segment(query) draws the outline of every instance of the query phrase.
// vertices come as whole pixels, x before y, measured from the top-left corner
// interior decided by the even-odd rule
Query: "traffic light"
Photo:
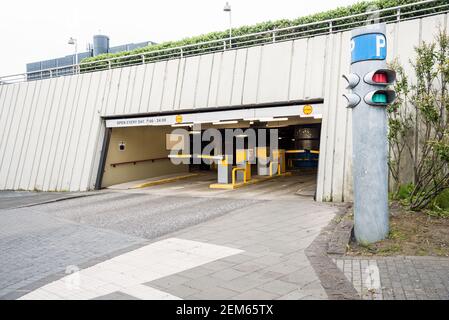
[[[368,73],[364,76],[364,81],[369,84],[374,85],[385,85],[385,86],[393,84],[393,83],[396,79],[396,75],[395,71],[387,69],[377,69],[379,70],[372,71]]]
[[[364,102],[369,105],[383,107],[393,103],[396,98],[396,94],[395,91],[387,88],[389,85],[393,84],[396,79],[396,75],[395,71],[388,69],[379,69],[368,72],[363,76],[364,84],[363,86],[359,86],[360,82],[360,76],[354,73],[347,75],[343,75],[343,77],[348,83],[346,89],[352,89],[352,93],[347,93],[343,94],[347,101],[347,108],[355,108],[361,101],[361,96],[364,96]]]
[[[366,94],[364,98],[364,101],[368,104],[372,106],[378,106],[383,107],[393,103],[396,98],[396,94],[394,90],[385,89],[383,90],[378,90],[372,91]]]
[[[372,106],[378,106],[382,107],[393,103],[396,98],[396,94],[394,90],[388,89],[386,87],[392,84],[396,79],[396,75],[395,71],[387,69],[379,69],[367,73],[364,77],[364,82],[371,85],[378,87],[383,87],[379,90],[374,90],[367,93],[364,97],[364,101],[368,104]]]

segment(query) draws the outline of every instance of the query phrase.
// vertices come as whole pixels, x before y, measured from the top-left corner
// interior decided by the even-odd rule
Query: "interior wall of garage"
[[[351,155],[351,114],[345,107],[345,103],[341,95],[345,89],[341,75],[349,70],[349,46],[350,32],[335,34],[211,54],[104,71],[22,83],[0,85],[0,189],[49,190],[61,190],[82,191],[94,188],[104,135],[104,117],[156,113],[171,111],[180,112],[192,110],[274,102],[283,102],[323,98],[324,104],[317,196],[317,200],[334,201],[352,200]],[[413,49],[422,40],[431,41],[440,26],[449,26],[446,14],[387,25],[390,60],[396,57],[405,65],[414,54]]]
[[[146,127],[116,128],[112,129],[104,170],[102,182],[102,187],[108,187],[115,184],[175,173],[181,173],[190,171],[188,165],[184,164],[176,165],[172,163],[168,157],[169,152],[166,148],[166,134],[171,132],[171,127]],[[122,152],[118,146],[123,143],[125,148]],[[146,160],[141,162],[133,163],[125,163],[131,161]],[[114,166],[112,164],[120,164]]]

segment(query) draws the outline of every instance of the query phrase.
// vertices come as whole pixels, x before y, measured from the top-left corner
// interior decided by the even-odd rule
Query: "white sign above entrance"
[[[305,105],[298,105],[262,108],[242,109],[222,111],[209,112],[189,113],[176,115],[158,116],[132,118],[112,119],[106,120],[106,127],[110,128],[121,127],[150,126],[165,126],[183,123],[183,124],[198,123],[209,123],[230,120],[241,120],[252,119],[256,120],[259,118],[293,116],[322,118],[322,104],[318,104],[310,105],[303,106]]]
[[[160,125],[169,125],[173,124],[175,120],[175,116],[158,116],[156,117],[131,118],[120,119],[108,120],[106,121],[107,127],[124,127],[137,126]]]

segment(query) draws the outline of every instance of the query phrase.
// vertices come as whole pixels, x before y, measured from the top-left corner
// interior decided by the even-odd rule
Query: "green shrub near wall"
[[[363,1],[347,7],[341,7],[328,11],[290,20],[285,19],[274,21],[268,21],[249,26],[243,26],[232,30],[233,36],[240,36],[244,35],[311,23],[342,17],[363,13],[371,6],[375,6],[380,9],[418,2],[421,0],[378,0],[374,1]],[[93,62],[109,58],[117,58],[114,62],[114,67],[127,65],[133,63],[133,58],[119,58],[126,56],[137,54],[145,54],[148,61],[157,60],[160,53],[156,53],[155,51],[216,40],[228,38],[228,30],[224,31],[219,31],[183,39],[178,41],[171,41],[123,52],[111,54],[104,54],[89,58],[83,59],[82,62]],[[364,23],[366,16],[344,19],[335,23],[333,27],[334,32],[345,28],[344,24],[356,22]],[[214,51],[213,47],[218,44],[206,44],[196,49],[196,54]],[[312,28],[302,27],[298,31],[305,32],[309,37],[323,31],[316,31],[317,25],[314,25]],[[402,16],[416,9],[426,8],[429,5],[416,5],[401,11]],[[265,36],[268,43],[272,40],[265,35],[254,36],[251,40],[263,41]],[[107,68],[107,63],[103,62],[99,62],[98,64],[94,64],[96,69]],[[232,46],[239,47],[239,41],[247,41],[250,39],[247,38],[243,39],[235,39]],[[179,55],[179,51],[164,52],[165,58],[169,58],[170,54]],[[447,4],[447,0],[441,0],[432,6]],[[81,66],[81,71],[88,71],[91,67],[90,64],[87,70],[87,66]],[[394,16],[386,20],[391,21],[396,19]],[[323,29],[329,26],[325,23],[323,23]],[[276,35],[282,38],[282,32]],[[391,11],[386,14],[391,16]],[[434,9],[435,13],[439,9]],[[408,18],[413,15],[407,15]]]

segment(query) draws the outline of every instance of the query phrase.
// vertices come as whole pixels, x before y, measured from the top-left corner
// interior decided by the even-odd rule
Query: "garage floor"
[[[228,190],[210,189],[209,185],[216,182],[216,173],[212,172],[203,172],[196,176],[165,184],[157,185],[139,189],[124,190],[123,192],[136,193],[144,193],[163,196],[176,194],[177,196],[208,197],[228,198],[239,199],[275,200],[284,199],[296,199],[299,197],[309,197],[313,198],[316,188],[316,171],[310,171],[293,172],[291,176],[278,177],[258,183],[245,186],[241,188],[233,190]]]

